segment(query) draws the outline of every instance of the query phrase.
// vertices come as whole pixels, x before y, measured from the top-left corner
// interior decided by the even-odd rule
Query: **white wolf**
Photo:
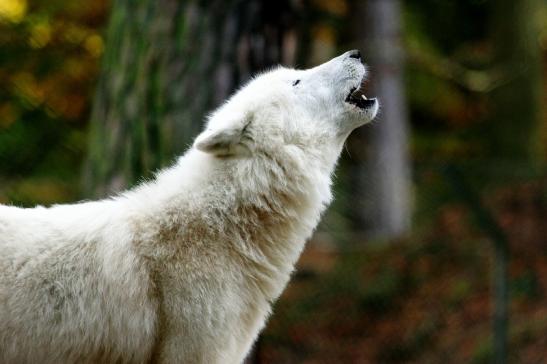
[[[362,84],[366,75],[358,51],[350,51],[320,66],[307,70],[279,68],[256,77],[209,117],[206,129],[174,166],[159,173],[154,181],[142,185],[117,197],[101,201],[28,209],[0,205],[0,364],[45,363],[241,363],[264,324],[272,305],[287,284],[295,263],[331,197],[331,175],[346,138],[353,129],[373,119],[379,107],[378,102],[363,95]]]

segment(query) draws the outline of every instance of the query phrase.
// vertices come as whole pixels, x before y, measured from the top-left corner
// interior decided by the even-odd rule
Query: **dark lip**
[[[346,100],[347,103],[354,105],[363,110],[366,110],[372,107],[376,104],[377,99],[375,98],[370,98],[368,99],[361,99],[357,100],[347,99]]]
[[[376,104],[376,98],[371,98],[363,99],[365,88],[366,79],[363,77],[358,87],[353,87],[350,91],[345,100],[345,102],[353,105],[363,110],[366,110],[372,107]]]

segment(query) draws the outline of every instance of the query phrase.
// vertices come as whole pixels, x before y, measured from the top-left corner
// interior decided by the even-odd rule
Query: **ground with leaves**
[[[493,350],[490,341],[492,306],[491,295],[492,248],[490,241],[473,225],[465,205],[452,203],[440,207],[427,233],[415,235],[407,240],[381,246],[367,246],[342,252],[327,249],[319,244],[310,244],[300,260],[298,272],[277,306],[260,345],[260,357],[263,363],[489,363]],[[517,363],[539,363],[547,356],[547,297],[543,294],[547,289],[547,236],[543,219],[547,193],[542,180],[500,188],[485,198],[485,204],[497,211],[496,217],[511,241],[510,284],[510,361]]]

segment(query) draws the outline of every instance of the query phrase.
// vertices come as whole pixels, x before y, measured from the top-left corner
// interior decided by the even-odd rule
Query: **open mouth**
[[[355,106],[362,110],[366,110],[374,106],[377,102],[376,98],[367,98],[364,93],[365,89],[365,78],[363,78],[358,88],[357,87],[353,87],[348,95],[344,101]]]

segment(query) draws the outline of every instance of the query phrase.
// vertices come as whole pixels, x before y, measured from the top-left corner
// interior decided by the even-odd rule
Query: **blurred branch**
[[[506,65],[499,65],[486,70],[472,70],[449,58],[429,52],[414,44],[409,43],[405,45],[405,49],[409,62],[421,68],[437,77],[453,82],[466,89],[473,92],[486,93],[490,92],[510,82],[526,68],[524,66],[516,70]]]

